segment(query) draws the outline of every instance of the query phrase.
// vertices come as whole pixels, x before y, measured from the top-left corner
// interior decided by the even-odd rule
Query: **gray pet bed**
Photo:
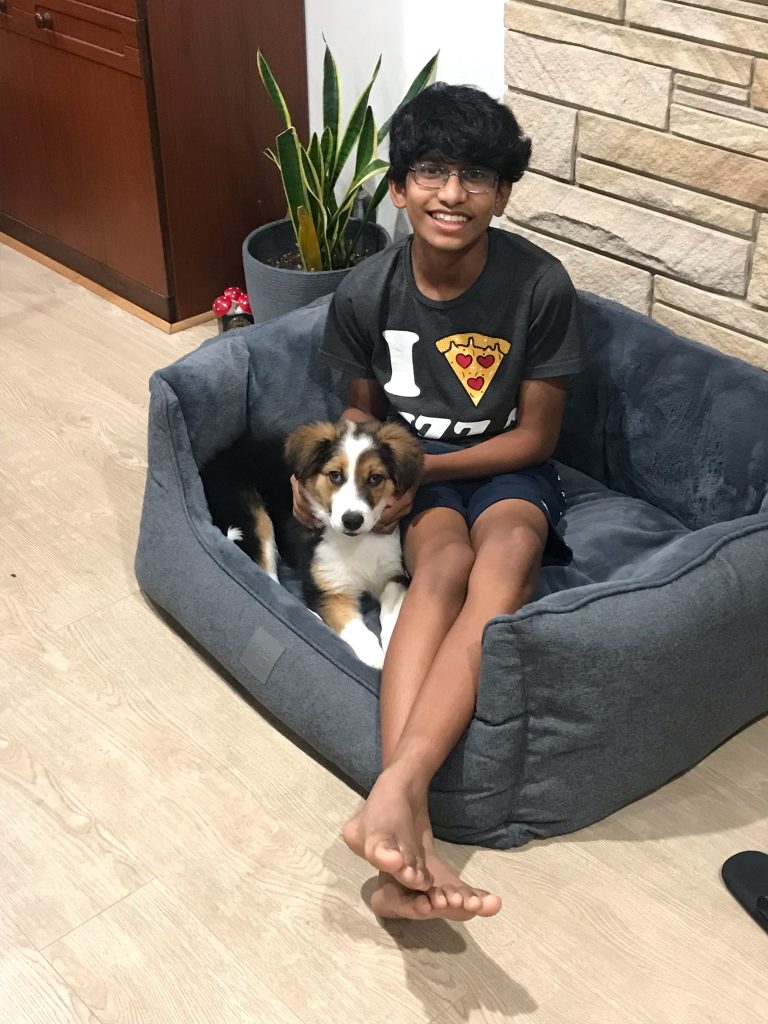
[[[437,835],[453,841],[505,848],[587,826],[687,769],[745,724],[768,710],[768,374],[685,339],[617,305],[584,293],[582,302],[591,366],[572,382],[558,457],[569,504],[566,536],[576,555],[572,566],[543,568],[536,600],[514,615],[497,617],[486,625],[477,709],[466,733],[434,780],[430,806]],[[271,713],[367,792],[379,771],[378,672],[367,667],[299,601],[288,575],[278,586],[211,525],[198,468],[245,432],[272,443],[306,420],[339,416],[347,383],[317,359],[327,299],[264,325],[221,336],[153,376],[150,385],[149,466],[136,566],[141,588],[206,649]]]

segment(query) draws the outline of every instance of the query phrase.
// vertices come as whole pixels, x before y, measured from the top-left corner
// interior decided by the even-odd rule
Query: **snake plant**
[[[264,151],[279,169],[303,267],[308,272],[349,267],[360,234],[387,191],[387,178],[383,177],[374,192],[358,231],[353,235],[348,231],[349,221],[358,190],[366,181],[387,171],[388,163],[377,156],[378,147],[388,134],[391,117],[378,129],[369,100],[370,92],[380,70],[380,57],[342,132],[338,67],[326,43],[323,76],[323,129],[321,134],[314,132],[307,146],[300,141],[283,95],[261,51],[257,54],[258,70],[265,89],[282,122],[283,129],[276,137],[275,148]],[[417,74],[398,107],[409,101],[433,79],[438,57],[437,52]],[[355,150],[353,175],[342,195],[337,195],[338,177]]]

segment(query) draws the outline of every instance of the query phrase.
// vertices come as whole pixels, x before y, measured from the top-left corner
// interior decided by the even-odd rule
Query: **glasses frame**
[[[456,176],[461,187],[470,194],[475,195],[482,195],[490,193],[498,183],[499,179],[499,174],[493,171],[493,180],[487,188],[479,190],[468,187],[464,180],[464,176],[467,172],[480,169],[485,170],[484,168],[473,167],[469,167],[459,171],[447,169],[447,165],[435,162],[435,166],[439,166],[444,168],[444,180],[439,184],[425,184],[417,179],[417,166],[409,166],[409,170],[413,173],[415,183],[420,187],[428,190],[435,191],[439,190],[447,185],[451,176]],[[423,163],[426,161],[421,161],[418,163]]]

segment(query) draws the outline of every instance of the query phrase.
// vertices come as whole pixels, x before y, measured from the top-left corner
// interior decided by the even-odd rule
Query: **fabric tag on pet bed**
[[[285,645],[261,627],[257,627],[240,657],[241,662],[261,683],[266,683],[275,665],[285,650]]]

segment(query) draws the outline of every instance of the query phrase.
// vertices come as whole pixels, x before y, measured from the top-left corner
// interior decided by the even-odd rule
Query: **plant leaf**
[[[363,183],[371,177],[379,173],[385,172],[389,166],[388,162],[379,158],[374,158],[355,174],[344,197],[339,204],[339,210],[347,205],[352,206],[358,189]]]
[[[392,117],[403,105],[409,101],[429,84],[435,72],[440,51],[437,51],[417,74],[405,95],[396,108],[392,115],[380,128],[378,134],[378,141],[380,144],[389,132]]]
[[[263,84],[268,95],[280,117],[284,128],[289,128],[292,122],[287,105],[268,64],[261,51],[257,50],[257,63],[260,76]]]
[[[308,271],[319,271],[323,269],[320,247],[314,221],[305,207],[299,205],[297,213],[299,223],[298,242],[304,268]]]
[[[329,172],[331,184],[335,184],[350,154],[358,141],[366,119],[368,107],[368,101],[371,89],[379,73],[382,59],[380,55],[370,80],[360,96],[351,114],[338,150],[334,166]]]
[[[325,168],[321,145],[317,133],[313,133],[307,152],[322,187],[324,183]]]
[[[374,158],[377,144],[377,137],[374,114],[371,107],[367,106],[365,118],[360,135],[356,156],[355,169],[355,175]]]
[[[303,148],[300,144],[295,129],[291,127],[278,135],[276,140],[281,170],[281,177],[288,205],[289,215],[292,222],[297,242],[301,251],[300,237],[301,225],[298,212],[300,208],[308,209],[309,203],[302,164],[302,155]],[[306,262],[302,251],[302,263]]]
[[[326,128],[330,134],[330,142],[329,151],[326,155],[326,167],[330,170],[335,164],[339,133],[340,121],[340,99],[338,69],[329,47],[326,42],[323,77],[323,113],[324,135]]]
[[[351,255],[354,251],[366,225],[371,219],[375,211],[387,193],[388,189],[388,180],[385,175],[377,186],[366,208],[357,231],[351,240],[346,255],[345,263],[348,263]]]

